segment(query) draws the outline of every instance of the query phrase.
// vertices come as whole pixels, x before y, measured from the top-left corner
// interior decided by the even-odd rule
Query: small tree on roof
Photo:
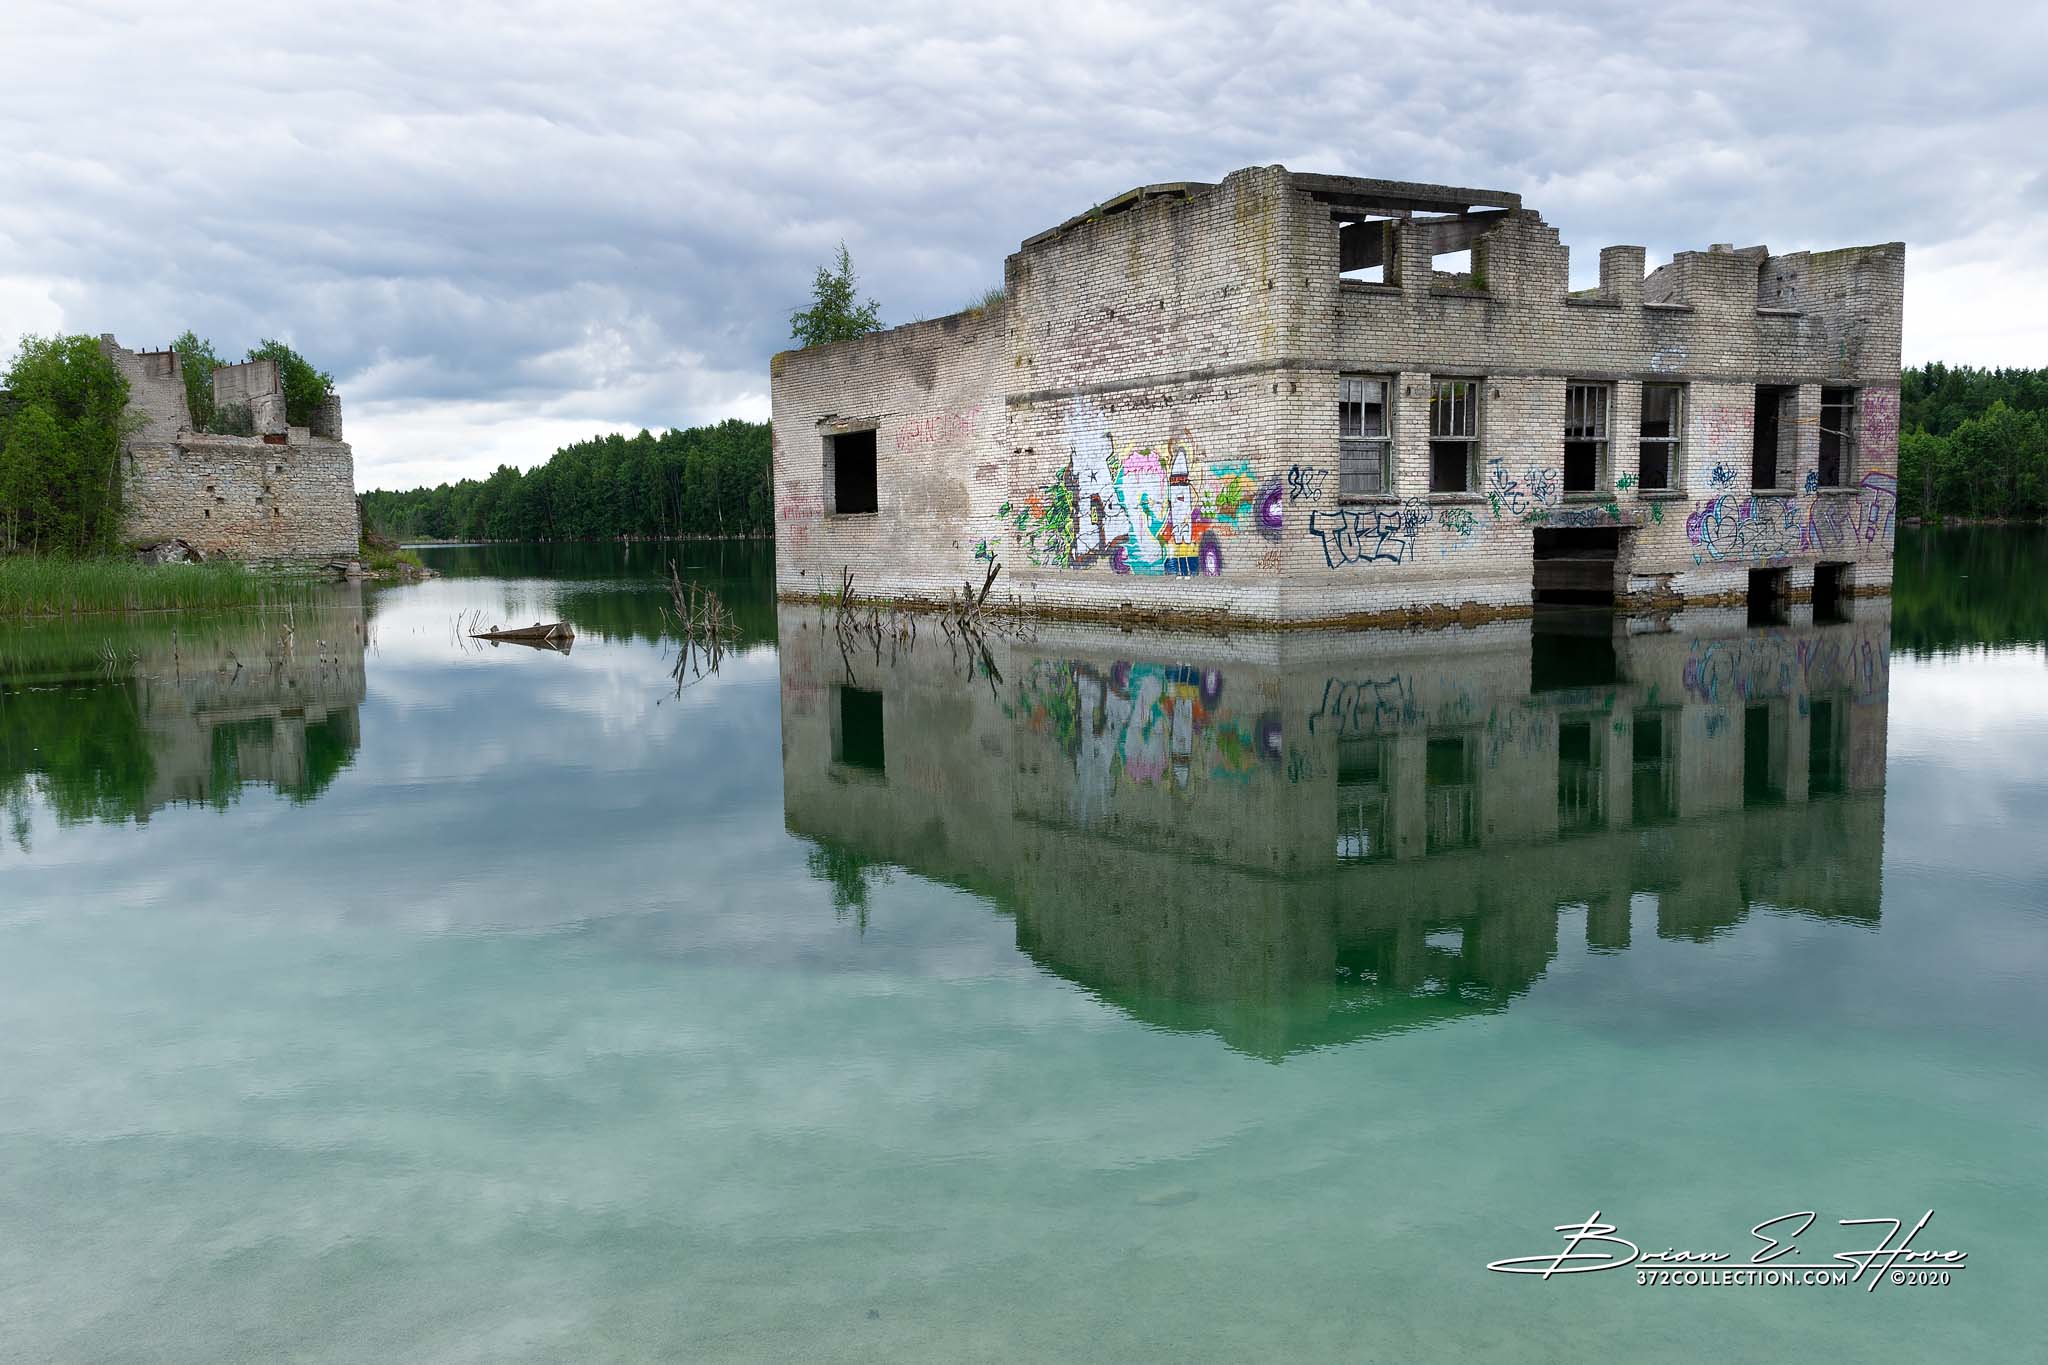
[[[804,347],[851,339],[880,330],[878,303],[871,299],[859,304],[857,282],[847,247],[842,240],[838,249],[836,269],[819,266],[814,279],[812,306],[791,313],[792,337]]]

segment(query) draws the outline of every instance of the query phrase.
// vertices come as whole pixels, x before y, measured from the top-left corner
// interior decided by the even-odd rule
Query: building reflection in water
[[[1658,936],[1703,941],[1736,928],[1756,908],[1872,924],[1879,916],[1890,620],[1888,603],[1872,602],[1844,621],[1750,628],[1740,610],[1649,620],[1600,614],[1424,633],[1199,637],[1041,624],[1028,641],[992,641],[986,662],[971,662],[928,638],[916,647],[846,652],[816,609],[784,608],[780,624],[785,811],[788,828],[819,845],[811,866],[859,901],[866,871],[892,866],[978,892],[1015,917],[1018,944],[1040,964],[1159,1026],[1211,1030],[1237,1049],[1268,1057],[1504,1006],[1528,989],[1558,953],[1559,910],[1581,907],[1591,950],[1622,951],[1653,909]]]
[[[249,785],[264,785],[293,800],[314,799],[352,760],[360,744],[358,712],[366,694],[364,660],[367,627],[359,587],[338,589],[318,608],[173,615],[93,622],[74,628],[50,624],[0,639],[0,691],[0,800],[9,805],[16,842],[27,843],[29,794],[41,796],[60,820],[146,821],[168,805],[198,803],[226,806]]]

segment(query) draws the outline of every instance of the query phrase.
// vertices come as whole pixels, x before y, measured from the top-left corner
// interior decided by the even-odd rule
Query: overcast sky
[[[279,335],[338,376],[361,487],[404,486],[539,462],[565,440],[767,413],[767,366],[817,265],[843,237],[887,322],[949,313],[1001,279],[1001,260],[1023,237],[1136,183],[1219,177],[1248,164],[1513,188],[1563,232],[1577,285],[1595,280],[1599,246],[1641,242],[1655,261],[1717,240],[1789,250],[1904,239],[1909,245],[1905,359],[2048,365],[2047,6],[1688,6],[1666,17],[1631,2],[1557,10],[1463,4],[1246,6],[899,3],[859,17],[854,5],[473,4],[365,1],[342,5],[0,0],[0,348],[28,332],[113,332],[128,346],[161,345],[188,325],[227,353]]]

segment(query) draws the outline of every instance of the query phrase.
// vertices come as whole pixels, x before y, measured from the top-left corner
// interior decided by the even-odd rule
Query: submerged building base
[[[1001,303],[865,337],[778,355],[771,364],[779,593],[797,600],[831,592],[850,571],[865,594],[911,606],[945,601],[996,563],[1014,608],[1065,619],[1300,626],[1418,624],[1517,617],[1542,601],[1609,601],[1628,608],[1747,602],[1752,570],[1784,570],[1777,598],[1800,601],[1823,568],[1854,597],[1889,585],[1894,530],[1903,246],[1893,243],[1818,253],[1712,246],[1648,271],[1642,247],[1604,248],[1596,288],[1571,289],[1569,252],[1513,192],[1292,173],[1271,165],[1234,172],[1220,183],[1149,185],[1029,239],[1007,260]]]

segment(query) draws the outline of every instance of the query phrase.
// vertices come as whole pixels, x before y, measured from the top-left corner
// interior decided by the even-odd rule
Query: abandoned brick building
[[[124,531],[128,541],[145,544],[181,539],[205,556],[252,560],[355,558],[360,542],[351,448],[343,441],[339,397],[331,395],[306,426],[290,427],[276,361],[265,359],[218,367],[211,377],[216,412],[247,436],[194,431],[180,355],[174,350],[134,352],[121,347],[110,334],[101,336],[101,346],[130,382],[129,413],[135,428],[124,438]]]
[[[1509,192],[1307,174],[1275,166],[1238,170],[1218,184],[1175,183],[1132,190],[1027,241],[1006,261],[1002,303],[772,360],[778,591],[795,598],[833,590],[849,568],[861,590],[904,601],[941,600],[1000,561],[1000,598],[1099,619],[1178,615],[1285,624],[1517,614],[1548,598],[1658,607],[1686,602],[1787,604],[1889,591],[1892,552],[1904,248],[1898,244],[1776,255],[1761,247],[1682,252],[1646,277],[1643,247],[1604,248],[1597,287],[1573,291],[1559,234]]]

